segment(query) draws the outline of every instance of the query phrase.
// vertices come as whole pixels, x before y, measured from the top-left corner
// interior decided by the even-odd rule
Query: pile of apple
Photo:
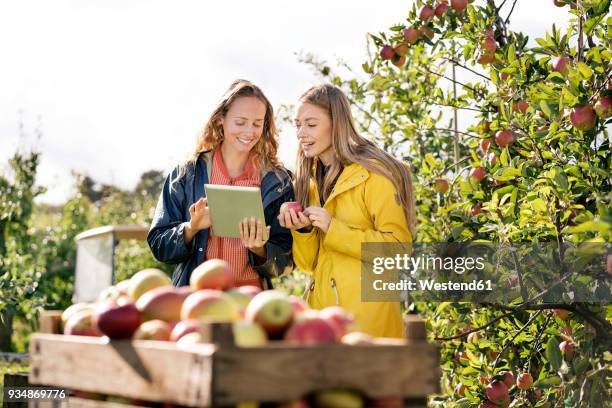
[[[63,330],[65,335],[107,336],[111,339],[129,339],[171,341],[184,345],[205,342],[203,327],[210,322],[226,322],[232,324],[234,339],[236,346],[260,346],[271,340],[280,340],[300,344],[344,343],[349,344],[385,344],[384,339],[375,339],[365,333],[359,332],[352,316],[339,306],[329,307],[322,310],[313,310],[300,298],[275,290],[262,291],[254,286],[232,287],[232,275],[225,260],[213,259],[204,262],[193,271],[188,287],[174,288],[166,274],[156,269],[141,270],[128,279],[106,289],[100,294],[97,301],[91,304],[83,303],[75,304],[66,309],[62,315]]]

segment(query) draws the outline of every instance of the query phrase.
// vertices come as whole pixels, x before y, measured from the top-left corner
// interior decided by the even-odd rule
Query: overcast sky
[[[151,169],[169,170],[193,147],[195,134],[220,96],[235,78],[246,78],[259,85],[275,106],[294,102],[301,92],[318,79],[309,67],[298,62],[296,52],[311,52],[332,63],[339,57],[357,69],[366,57],[366,33],[376,33],[404,20],[413,2],[393,0],[362,1],[336,0],[289,1],[285,0],[236,1],[70,0],[0,0],[0,169],[6,172],[6,162],[18,146],[28,148],[34,145],[43,153],[37,182],[49,189],[40,201],[59,204],[72,194],[73,180],[69,173],[73,169],[90,175],[96,180],[132,189],[142,172]],[[518,0],[511,24],[514,29],[534,36],[543,36],[548,26],[543,20],[565,24],[567,12],[552,5],[552,0]],[[281,159],[292,168],[296,146],[292,129],[284,129],[281,135]],[[19,120],[24,122],[27,138],[19,139]],[[42,138],[38,143],[32,134],[40,122]]]

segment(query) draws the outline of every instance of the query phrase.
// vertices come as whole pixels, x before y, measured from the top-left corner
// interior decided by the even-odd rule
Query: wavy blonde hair
[[[404,210],[409,229],[414,239],[416,235],[416,219],[415,198],[410,168],[408,164],[398,160],[378,147],[372,142],[360,136],[356,129],[350,108],[349,101],[341,89],[330,84],[321,84],[310,88],[298,99],[303,103],[309,103],[318,107],[327,112],[331,121],[331,135],[334,159],[323,180],[322,186],[318,186],[320,193],[324,200],[331,194],[334,182],[346,165],[357,163],[368,170],[384,176],[392,182],[396,191],[396,201]],[[296,198],[304,207],[308,206],[308,197],[310,181],[316,166],[318,171],[322,170],[322,163],[316,158],[309,158],[304,155],[302,148],[298,146],[296,170]]]
[[[226,115],[234,101],[242,97],[256,97],[265,105],[266,110],[261,138],[253,148],[255,160],[261,170],[276,170],[281,169],[282,165],[277,157],[278,146],[277,133],[272,105],[259,87],[246,80],[238,79],[232,83],[216,106],[208,119],[197,135],[195,148],[191,151],[186,159],[180,164],[176,178],[172,181],[172,185],[186,174],[187,167],[196,163],[202,152],[213,150],[223,142],[224,137],[221,119]]]

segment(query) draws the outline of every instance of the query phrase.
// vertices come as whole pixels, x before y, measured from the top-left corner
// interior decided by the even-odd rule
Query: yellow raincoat
[[[331,214],[332,221],[326,234],[316,227],[305,234],[292,229],[293,241],[293,255],[295,263],[301,270],[312,274],[314,281],[308,299],[310,306],[317,309],[338,304],[354,314],[360,330],[378,337],[404,337],[404,333],[399,302],[361,302],[361,242],[394,242],[411,243],[412,239],[403,209],[397,203],[395,197],[395,189],[391,181],[385,177],[367,170],[358,163],[347,165],[340,175],[332,192],[323,207]],[[315,183],[311,181],[309,196],[310,205],[320,206],[320,201]]]

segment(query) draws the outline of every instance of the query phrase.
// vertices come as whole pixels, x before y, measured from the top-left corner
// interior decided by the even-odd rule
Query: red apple
[[[256,295],[251,301],[247,307],[245,313],[245,318],[261,325],[271,338],[280,338],[291,323],[294,314],[293,308],[286,295],[282,292],[275,290],[267,290]]]
[[[573,343],[567,340],[560,343],[559,348],[567,361],[571,361],[574,357],[575,353],[575,349]]]
[[[489,151],[491,142],[491,138],[486,138],[488,139],[481,139],[480,144],[479,143],[480,149],[484,152],[482,153],[486,153]]]
[[[475,216],[481,213],[482,212],[481,205],[480,203],[477,203],[472,209],[470,213],[471,216]]]
[[[149,269],[145,269],[135,273],[131,278],[127,290],[129,296],[133,301],[137,301],[140,296],[146,292],[155,288],[165,286],[171,286],[171,280],[164,272],[158,269],[151,268]]]
[[[565,321],[566,320],[569,318],[569,313],[567,310],[563,309],[554,309],[554,316],[559,318],[560,319]]]
[[[180,320],[181,307],[185,299],[193,292],[191,288],[187,287],[178,288],[168,287],[159,287],[145,293],[136,301],[136,306],[141,313],[143,321],[158,319],[168,322],[171,322]]]
[[[554,5],[558,7],[563,7],[567,4],[562,0],[553,0]]]
[[[161,320],[150,320],[141,324],[138,328],[134,333],[132,337],[133,339],[148,340],[169,341],[171,332],[171,326],[168,322]]]
[[[398,67],[402,67],[406,62],[407,59],[405,55],[403,56],[397,55],[397,54],[391,59],[392,64]]]
[[[293,201],[289,202],[285,202],[281,205],[280,210],[281,213],[288,210],[292,209],[297,213],[302,212],[303,210],[301,204],[297,202]],[[396,51],[392,48],[391,49],[392,53],[390,57],[384,59],[392,59],[395,55]]]
[[[474,182],[478,183],[482,181],[486,176],[486,169],[483,167],[478,167],[473,169],[470,173],[470,177]]]
[[[607,265],[607,273],[610,275],[612,275],[612,254],[608,254],[607,257],[606,261]]]
[[[434,8],[429,5],[424,5],[421,9],[419,13],[419,19],[423,21],[428,21],[432,20],[435,14],[435,12]]]
[[[499,408],[499,406],[498,405],[493,403],[489,401],[487,401],[480,403],[478,406],[478,408]]]
[[[485,53],[489,53],[491,54],[495,52],[497,48],[497,44],[495,40],[492,36],[486,36],[481,45],[481,47],[484,51]]]
[[[443,17],[446,13],[449,7],[447,3],[445,1],[441,1],[435,8],[434,13],[437,17]]]
[[[193,290],[210,289],[224,290],[233,287],[233,278],[232,273],[227,262],[221,259],[211,259],[205,261],[193,270],[190,279],[190,286]]]
[[[140,313],[135,304],[127,301],[120,300],[116,301],[111,301],[98,305],[94,314],[94,321],[99,331],[106,335],[112,339],[126,339],[130,338],[140,325],[142,320]]]
[[[442,178],[439,178],[435,180],[435,185],[436,191],[443,194],[447,192],[449,189],[449,183],[446,179]]]
[[[170,335],[170,340],[175,342],[185,335],[190,333],[200,331],[202,323],[200,321],[191,319],[193,320],[182,320],[177,323],[173,328]]]
[[[503,383],[509,388],[511,388],[514,384],[515,381],[513,373],[509,371],[502,371],[498,374],[502,376],[503,376]]]
[[[188,296],[184,301],[181,310],[181,320],[192,320],[230,322],[238,320],[239,316],[238,308],[234,302],[222,292],[218,290],[208,289],[204,289],[195,292]]]
[[[500,76],[501,80],[505,81],[509,78],[509,74],[506,72],[501,72]]]
[[[514,132],[510,131],[512,130],[505,129],[505,130],[498,131],[495,137],[496,144],[501,148],[504,148],[513,144],[515,140]]]
[[[404,43],[400,43],[402,44],[398,44],[394,49],[395,54],[399,55],[400,57],[402,56],[406,56],[408,52],[408,45]]]
[[[594,104],[594,109],[598,117],[602,119],[606,119],[612,116],[612,96],[603,96]]]
[[[417,42],[421,35],[420,31],[419,30],[414,28],[415,27],[409,27],[404,30],[403,35],[404,39],[410,44],[413,44]]]
[[[467,8],[468,2],[467,0],[451,0],[451,6],[457,13],[461,13]]]
[[[551,60],[552,65],[552,69],[554,72],[558,72],[566,76],[568,68],[568,65],[570,61],[568,57],[562,56],[558,56],[560,57],[556,57]]]
[[[244,347],[250,347],[261,346],[267,343],[267,334],[258,324],[251,321],[241,320],[233,323],[232,328],[235,346]]]
[[[64,310],[61,316],[62,328],[66,325],[67,321],[74,315],[79,312],[84,310],[88,310],[93,313],[94,307],[92,304],[81,302],[82,303],[77,303],[70,306]]]
[[[287,341],[300,344],[311,344],[334,343],[336,339],[340,340],[342,336],[338,336],[340,329],[333,326],[329,321],[322,318],[316,310],[308,310],[297,316],[285,333],[284,338]]]
[[[353,331],[357,331],[357,325],[353,316],[340,306],[331,306],[323,309],[319,312],[319,316],[330,324],[335,331],[337,341],[340,341],[343,336],[348,333]]]
[[[292,307],[294,312],[294,316],[304,311],[309,309],[309,306],[304,299],[294,295],[289,295],[288,300]]]
[[[384,60],[389,60],[394,56],[395,52],[393,48],[389,45],[384,45],[386,46],[383,46],[380,52],[380,57]]]
[[[434,37],[434,33],[429,27],[425,26],[419,29],[421,36],[425,36],[428,37],[431,41]]]
[[[512,110],[515,112],[526,113],[529,107],[529,103],[522,99],[512,105]]]
[[[64,326],[64,334],[69,335],[91,336],[96,337],[102,336],[102,333],[100,332],[95,324],[93,317],[94,309],[84,309],[74,313],[69,317]]]
[[[477,62],[482,65],[486,65],[495,62],[495,55],[491,53],[485,53],[487,52],[483,53],[478,57]]]
[[[495,403],[499,403],[505,400],[508,396],[508,387],[502,382],[497,380],[493,380],[492,382],[488,384],[485,390],[488,399]]]
[[[531,388],[533,384],[533,378],[530,373],[526,372],[523,372],[519,374],[519,375],[516,382],[516,386],[520,389],[525,390]]]
[[[455,350],[454,355],[455,360],[458,362],[459,362],[462,360],[468,360],[467,354],[463,351],[457,350]]]
[[[582,106],[573,108],[570,114],[570,119],[572,123],[577,129],[582,131],[586,131],[590,130],[594,128],[597,122],[597,117],[592,105],[591,104],[587,104]]]

